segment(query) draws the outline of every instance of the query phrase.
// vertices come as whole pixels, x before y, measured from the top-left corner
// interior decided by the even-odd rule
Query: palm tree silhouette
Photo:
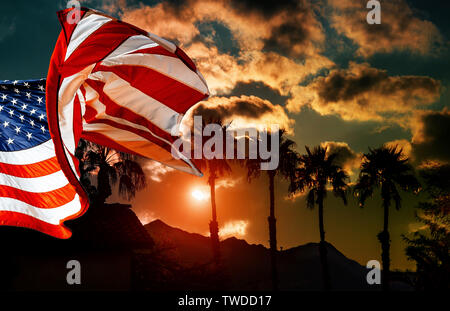
[[[299,156],[299,166],[296,170],[295,176],[291,181],[289,192],[292,194],[299,192],[304,192],[309,189],[306,199],[307,208],[313,209],[316,203],[318,205],[319,219],[319,224],[320,240],[319,249],[321,261],[323,282],[325,290],[331,290],[331,283],[327,259],[327,251],[325,239],[324,220],[323,218],[324,200],[327,194],[327,184],[331,184],[334,195],[340,197],[346,206],[347,202],[346,196],[348,175],[336,162],[337,153],[328,153],[326,148],[318,146],[311,151],[309,147],[305,146],[307,154]]]
[[[219,158],[215,157],[208,159],[204,156],[200,159],[192,160],[200,170],[207,172],[208,177],[207,182],[210,187],[210,198],[211,202],[212,218],[209,224],[211,242],[214,261],[217,267],[220,262],[220,250],[219,229],[217,217],[216,194],[216,180],[232,172],[232,170],[223,153]],[[223,138],[223,142],[225,142],[227,126],[222,125],[221,127]],[[222,124],[222,120],[209,120],[208,124],[213,123],[218,124]],[[202,124],[202,133],[204,128],[207,124]]]
[[[359,201],[360,207],[364,207],[366,199],[372,195],[375,188],[380,188],[381,192],[382,205],[384,210],[384,223],[383,230],[378,234],[378,238],[381,244],[382,250],[382,265],[383,263],[382,278],[383,290],[389,290],[390,251],[389,220],[389,208],[393,199],[397,211],[401,206],[401,198],[397,188],[399,188],[405,191],[417,193],[420,189],[420,185],[415,176],[412,166],[408,163],[408,159],[402,153],[402,148],[383,146],[376,149],[369,149],[369,153],[364,154],[363,160],[358,180],[355,186],[354,191]]]
[[[89,194],[93,203],[103,205],[108,197],[112,194],[111,185],[119,184],[119,195],[125,199],[129,200],[135,196],[137,191],[144,189],[146,185],[146,179],[145,174],[140,165],[136,160],[136,156],[118,151],[86,141],[82,140],[77,149],[76,155],[80,162],[81,181]],[[96,189],[91,185],[89,177],[93,171],[97,171],[97,185]]]
[[[279,136],[279,164],[276,170],[267,170],[267,174],[269,182],[269,194],[270,200],[268,221],[269,227],[270,255],[271,253],[271,278],[274,291],[278,289],[277,253],[276,223],[275,210],[275,176],[278,174],[288,179],[294,171],[297,164],[298,155],[294,149],[295,147],[295,142],[287,138],[284,130],[280,130],[278,134]],[[247,178],[249,182],[254,178],[259,176],[261,172],[260,165],[262,161],[259,159],[247,159],[245,163],[248,173]]]

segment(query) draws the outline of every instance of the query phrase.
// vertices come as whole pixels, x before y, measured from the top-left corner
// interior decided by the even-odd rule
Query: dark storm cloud
[[[450,146],[449,142],[450,134],[450,112],[446,109],[440,112],[429,112],[421,114],[418,118],[412,144],[414,157],[419,161],[428,160],[434,160],[446,162],[450,162]]]
[[[292,127],[294,123],[287,115],[283,107],[279,105],[275,105],[269,101],[255,96],[247,96],[243,95],[239,97],[234,96],[230,97],[212,97],[194,107],[189,113],[195,116],[200,116],[209,122],[216,122],[220,120],[226,123],[232,122],[233,126],[237,128],[244,127],[249,127],[263,128],[274,124],[278,124],[280,128],[285,129],[289,134],[293,133]]]
[[[269,102],[253,96],[249,97],[245,96],[241,98],[234,97],[234,100],[228,101],[224,99],[223,103],[216,105],[211,106],[206,103],[200,105],[196,107],[194,111],[194,115],[200,115],[208,119],[210,118],[215,119],[219,118],[226,119],[234,116],[238,116],[255,119],[266,113],[274,112],[274,106]]]
[[[402,115],[409,113],[420,105],[428,105],[436,101],[440,97],[441,82],[426,76],[391,76],[384,70],[372,67],[366,63],[358,64],[350,61],[349,68],[332,70],[327,76],[314,79],[309,85],[295,88],[294,96],[288,102],[287,109],[293,112],[300,111],[301,107],[307,105],[324,115],[329,114],[337,114],[347,120],[383,120],[393,114]],[[397,121],[403,121],[399,117]]]
[[[351,74],[345,71],[333,71],[327,78],[322,80],[318,88],[318,95],[325,101],[330,102],[334,102],[351,100],[363,93],[372,91],[384,95],[388,95],[402,92],[406,97],[410,91],[421,89],[426,92],[433,93],[438,92],[440,87],[440,83],[432,78],[426,77],[415,76],[393,77],[389,77],[386,71],[368,67],[362,67],[360,71],[357,75]],[[361,105],[366,105],[367,101],[360,101]]]

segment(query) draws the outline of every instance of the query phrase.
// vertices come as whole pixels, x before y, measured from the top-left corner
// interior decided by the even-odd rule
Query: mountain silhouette
[[[270,265],[269,249],[261,245],[249,244],[244,240],[231,237],[220,242],[221,252],[222,269],[226,272],[228,279],[228,290],[271,290]],[[210,239],[203,235],[187,232],[178,228],[171,227],[160,220],[156,220],[144,226],[155,242],[155,246],[181,265],[188,267],[211,264],[213,260]],[[309,243],[278,252],[278,270],[280,282],[280,290],[323,290],[321,274],[319,243]],[[328,257],[333,289],[340,290],[364,290],[379,289],[379,287],[367,284],[366,277],[368,270],[357,262],[346,257],[333,246],[327,242]]]

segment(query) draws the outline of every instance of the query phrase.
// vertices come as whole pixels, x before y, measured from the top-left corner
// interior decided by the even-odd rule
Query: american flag
[[[47,79],[46,98],[50,132],[55,145],[56,155],[63,171],[80,196],[81,205],[87,208],[87,197],[81,185],[75,150],[81,138],[121,151],[146,157],[183,171],[202,176],[201,173],[189,159],[179,151],[177,157],[172,156],[172,147],[179,134],[178,128],[183,116],[190,107],[209,96],[207,84],[191,59],[176,45],[155,35],[96,11],[82,8],[79,21],[74,24],[69,22],[74,9],[67,9],[57,13],[62,28],[51,59]]]
[[[62,171],[55,154],[54,145],[49,134],[45,102],[45,79],[21,81],[17,80],[0,82],[0,225],[27,227],[61,238],[68,238],[72,233],[62,225],[63,221],[79,216],[82,209],[78,195]]]

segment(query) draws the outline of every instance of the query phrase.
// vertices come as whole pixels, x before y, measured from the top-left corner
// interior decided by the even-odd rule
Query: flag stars
[[[14,139],[8,138],[7,142],[8,144],[9,145],[13,143],[14,141]]]
[[[11,108],[8,113],[9,113],[9,114],[11,118],[14,114],[14,112]]]
[[[16,80],[15,80],[11,83],[14,85],[15,85],[20,81]]]
[[[31,97],[31,93],[27,92],[26,91],[26,96],[29,100]]]
[[[42,121],[45,117],[44,113],[43,115],[42,113],[39,117],[39,120]]]
[[[32,109],[30,112],[30,115],[32,115],[36,113],[36,109]]]
[[[17,99],[12,99],[11,103],[13,106],[17,103]]]
[[[46,89],[42,86],[44,85],[40,85],[38,86],[39,90],[43,91]]]
[[[24,82],[24,86],[28,88],[30,87],[29,83],[28,82]]]
[[[28,139],[29,141],[32,137],[32,134],[28,132],[27,132],[26,136]]]
[[[10,122],[6,121],[5,120],[3,124],[4,128],[8,127]]]
[[[24,110],[29,106],[27,104],[23,104],[21,108],[23,110]]]
[[[44,126],[40,126],[42,127],[39,129],[41,129],[44,134],[46,130]]]
[[[19,118],[21,121],[22,123],[24,120],[24,116],[22,115],[20,115]]]
[[[4,108],[4,106],[0,105],[0,113]]]
[[[30,122],[29,122],[32,127],[36,126],[35,125],[35,124],[34,120],[30,120]]]
[[[2,98],[3,101],[7,99],[7,95],[6,94],[2,94],[1,98]]]
[[[16,134],[19,134],[21,130],[21,128],[16,126],[15,130]]]
[[[20,92],[16,87],[14,90],[15,93],[19,94]]]
[[[41,104],[43,99],[40,97],[38,97],[37,100],[39,104]]]

